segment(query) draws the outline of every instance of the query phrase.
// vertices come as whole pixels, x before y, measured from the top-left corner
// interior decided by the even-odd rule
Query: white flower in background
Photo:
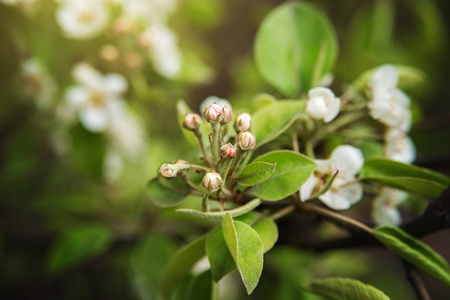
[[[391,65],[384,65],[377,69],[373,75],[370,83],[371,89],[371,100],[368,105],[370,115],[375,119],[389,127],[409,127],[410,120],[411,116],[409,108],[410,104],[410,100],[407,95],[397,88],[398,78],[398,73],[395,67]]]
[[[22,62],[21,67],[22,75],[24,82],[24,86],[26,93],[36,99],[36,103],[39,109],[49,109],[54,99],[55,90],[56,90],[55,82],[41,62],[35,58],[31,58]]]
[[[330,122],[338,115],[340,108],[340,98],[336,98],[334,94],[330,89],[323,87],[318,87],[310,90],[308,93],[309,100],[307,101],[306,110],[310,117],[317,120],[322,120],[326,123]]]
[[[414,161],[416,154],[415,147],[413,142],[403,129],[397,128],[391,128],[386,131],[384,137],[385,143],[385,147],[384,149],[386,157],[393,160],[398,161],[405,163],[411,163]]]
[[[120,74],[109,74],[104,76],[94,69],[89,65],[85,63],[81,63],[76,65],[73,72],[75,78],[80,84],[71,88],[67,92],[66,97],[65,110],[71,110],[77,113],[81,122],[86,129],[93,132],[103,132],[113,124],[121,120],[114,117],[124,110],[122,95],[127,90],[127,82]]]
[[[141,37],[141,43],[146,44],[149,48],[149,52],[156,72],[165,77],[169,78],[173,78],[181,71],[181,54],[177,42],[177,37],[170,29],[163,25],[152,25],[145,30]]]
[[[86,39],[94,37],[101,33],[107,25],[108,19],[108,8],[105,0],[61,0],[60,6],[56,13],[56,19],[67,37],[78,39]]]
[[[386,188],[382,188],[380,193],[375,199],[373,203],[372,216],[375,222],[379,225],[399,225],[401,222],[401,216],[397,208],[398,205],[405,201],[408,196],[408,194],[402,191],[396,189]]]
[[[315,173],[301,186],[300,193],[302,201],[308,200],[313,195],[313,191],[317,188],[317,184],[324,184],[324,177],[330,178],[337,170],[338,173],[331,186],[328,191],[318,197],[321,201],[329,207],[336,210],[342,210],[347,209],[353,204],[357,203],[362,197],[363,193],[363,189],[361,184],[357,182],[353,182],[363,165],[364,161],[362,153],[359,149],[349,145],[342,145],[334,149],[329,160],[315,160],[317,165]]]
[[[122,5],[123,13],[133,19],[139,20],[144,22],[148,24],[158,24],[165,23],[167,19],[175,10],[177,6],[177,0],[115,0]]]

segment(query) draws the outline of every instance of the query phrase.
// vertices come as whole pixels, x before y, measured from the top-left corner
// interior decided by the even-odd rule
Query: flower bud
[[[252,133],[248,132],[240,132],[236,138],[238,146],[243,150],[250,150],[254,148],[255,146],[255,141],[256,141],[255,137]]]
[[[183,127],[188,130],[194,131],[198,129],[200,125],[201,119],[199,115],[194,113],[190,113],[185,115],[183,123]]]
[[[208,122],[214,124],[219,122],[222,121],[222,120],[224,116],[223,112],[223,108],[219,105],[214,103],[207,108],[205,110],[203,114],[207,121]]]
[[[235,129],[237,132],[246,131],[250,131],[252,126],[252,120],[250,114],[246,113],[241,113],[237,118],[234,125]]]
[[[177,171],[175,166],[171,164],[163,164],[160,169],[159,172],[161,175],[162,176],[166,178],[175,178],[177,174],[178,171]]]
[[[202,185],[209,191],[207,192],[212,192],[216,191],[222,187],[223,185],[223,181],[219,173],[217,173],[214,171],[210,172],[207,172],[203,178],[202,181]]]
[[[236,147],[229,143],[225,145],[223,145],[220,149],[220,154],[222,158],[232,158],[236,155],[236,151],[237,151]]]
[[[227,106],[223,106],[223,118],[221,122],[221,124],[226,124],[230,122],[232,118],[232,114],[230,110]]]

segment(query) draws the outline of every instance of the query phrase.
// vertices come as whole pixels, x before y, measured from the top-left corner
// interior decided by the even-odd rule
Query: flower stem
[[[271,215],[270,218],[275,221],[276,220],[282,217],[283,217],[288,214],[295,210],[295,205],[293,204],[291,204],[280,210]]]
[[[209,169],[200,165],[192,164],[191,163],[191,168],[197,170],[203,171],[205,172],[210,171]]]
[[[209,203],[208,205],[209,194],[205,194],[202,200],[202,211],[204,212],[208,212],[209,210]]]
[[[203,155],[203,157],[208,167],[212,168],[212,164],[211,159],[204,146],[203,140],[202,138],[202,134],[200,130],[196,130],[194,133],[198,141],[199,147]]]
[[[334,212],[328,209],[307,203],[299,201],[297,203],[299,208],[304,211],[311,212],[318,215],[322,216],[334,223],[342,226],[348,229],[355,231],[363,231],[372,235],[373,229],[362,223],[355,220]]]
[[[219,158],[220,138],[220,122],[213,124],[211,124],[212,130],[212,140],[211,149],[213,160],[213,164],[215,164],[218,162]]]
[[[228,175],[228,173],[232,164],[235,159],[235,158],[230,159],[228,158],[227,160],[226,158],[222,167],[222,169],[220,174],[225,186],[226,179]]]

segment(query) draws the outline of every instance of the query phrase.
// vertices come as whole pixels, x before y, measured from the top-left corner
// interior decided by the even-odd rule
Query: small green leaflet
[[[273,173],[276,167],[276,164],[274,164],[263,162],[255,162],[246,166],[237,180],[240,185],[247,186],[253,186],[261,183],[268,179]]]
[[[335,278],[329,278],[315,281],[310,285],[309,290],[313,293],[321,296],[328,300],[387,300],[391,299],[381,291],[377,289],[370,285],[366,284],[354,279],[337,277]]]

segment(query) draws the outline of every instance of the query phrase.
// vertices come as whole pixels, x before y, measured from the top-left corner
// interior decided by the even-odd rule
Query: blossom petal
[[[110,119],[107,111],[103,109],[94,108],[94,107],[87,106],[79,111],[81,121],[85,128],[93,132],[102,132],[108,127]]]
[[[347,199],[342,196],[338,193],[330,190],[325,193],[319,196],[318,198],[326,205],[330,208],[334,209],[335,210],[344,210],[350,208],[350,204],[347,200]]]
[[[104,77],[104,82],[106,90],[110,93],[115,94],[119,94],[123,93],[127,90],[128,86],[127,82],[123,76],[118,74],[109,74]]]
[[[364,158],[362,152],[357,148],[350,145],[341,145],[334,149],[331,155],[331,157],[333,168],[339,170],[339,177],[353,177],[359,172],[362,167],[364,163]]]
[[[300,190],[300,196],[302,201],[304,201],[310,198],[315,187],[319,181],[319,180],[313,173],[301,187]]]
[[[352,205],[360,201],[363,195],[363,188],[361,184],[359,183],[355,183],[346,186],[338,190],[337,191],[338,195],[344,198]]]
[[[322,87],[317,87],[310,90],[309,89],[308,96],[310,98],[314,98],[318,97],[322,98],[326,101],[336,98],[333,92],[328,88]]]
[[[394,88],[397,86],[398,80],[398,72],[396,68],[394,66],[390,65],[383,65],[376,70],[372,76],[371,84],[373,88],[381,88],[385,89]]]
[[[327,123],[331,122],[338,114],[340,110],[341,101],[340,98],[335,98],[328,100],[328,104],[327,102],[328,108],[328,112],[324,118],[324,122]]]

